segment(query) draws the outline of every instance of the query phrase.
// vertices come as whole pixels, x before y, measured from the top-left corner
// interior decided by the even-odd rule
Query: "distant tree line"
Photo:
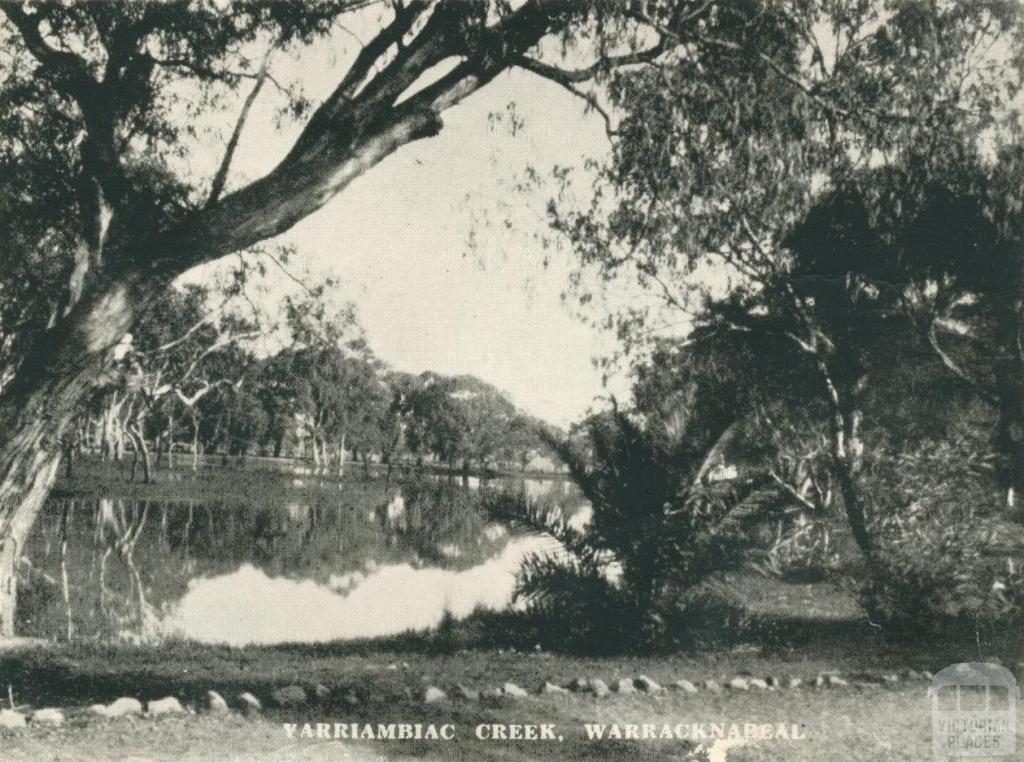
[[[253,455],[304,459],[320,469],[344,476],[346,461],[383,464],[390,471],[398,463],[432,464],[465,473],[510,469],[525,471],[544,447],[540,432],[553,430],[547,424],[518,410],[505,393],[472,375],[447,376],[429,371],[419,374],[397,371],[376,357],[363,337],[351,305],[331,312],[318,290],[301,299],[285,299],[283,324],[273,329],[228,307],[238,294],[195,284],[173,289],[140,316],[107,383],[86,401],[65,444],[69,470],[75,452],[91,452],[108,461],[131,457],[131,476],[149,480],[153,466],[187,464],[198,469],[202,456],[241,457]],[[273,352],[259,352],[260,341],[272,336],[279,345]]]

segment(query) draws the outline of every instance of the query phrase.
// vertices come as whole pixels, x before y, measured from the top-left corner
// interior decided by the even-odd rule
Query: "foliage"
[[[748,480],[716,484],[705,481],[707,464],[731,422],[725,418],[702,417],[702,410],[694,410],[683,429],[668,427],[659,419],[638,420],[618,409],[590,419],[587,429],[588,455],[568,440],[552,441],[552,446],[569,468],[571,477],[592,507],[592,517],[583,528],[574,527],[556,507],[539,505],[521,496],[508,496],[496,505],[499,515],[548,534],[561,542],[561,552],[527,557],[519,576],[515,593],[563,639],[562,647],[592,649],[602,642],[607,649],[661,647],[686,636],[682,622],[681,596],[712,574],[737,562],[749,536],[745,530],[744,499],[753,493],[755,484]]]
[[[879,539],[879,550],[865,576],[860,593],[861,601],[872,620],[894,634],[910,637],[939,633],[951,628],[968,635],[977,628],[994,624],[997,587],[993,589],[1002,552],[1018,553],[1022,550],[1014,527],[1000,520],[991,457],[984,446],[966,436],[952,441],[927,443],[912,451],[892,452],[880,447],[865,476],[870,482],[876,517],[873,531]]]
[[[95,447],[116,458],[112,440],[130,433],[134,450],[152,443],[160,458],[186,435],[194,450],[240,457],[250,453],[311,456],[318,465],[329,466],[341,449],[368,465],[371,455],[392,467],[398,454],[433,455],[446,466],[475,461],[482,473],[497,466],[523,468],[543,446],[538,433],[546,425],[518,411],[502,391],[472,376],[413,375],[389,369],[365,342],[352,304],[332,305],[323,288],[310,289],[306,297],[285,299],[285,325],[276,329],[260,314],[249,315],[241,306],[250,304],[232,281],[220,292],[197,284],[171,289],[138,316],[124,355],[107,382],[80,411],[79,447]],[[267,355],[255,339],[269,336],[278,342],[277,350]]]
[[[841,559],[828,524],[822,521],[812,519],[802,512],[787,530],[780,521],[774,541],[764,552],[764,557],[758,566],[763,572],[787,581],[810,582],[820,581],[839,571]]]

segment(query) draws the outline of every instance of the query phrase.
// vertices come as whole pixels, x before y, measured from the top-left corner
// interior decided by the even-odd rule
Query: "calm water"
[[[178,635],[204,642],[233,644],[323,641],[393,634],[437,624],[446,610],[460,618],[479,606],[501,608],[509,603],[517,570],[527,553],[558,549],[554,541],[503,526],[486,515],[481,504],[482,490],[525,488],[532,498],[553,502],[576,522],[586,521],[589,508],[565,481],[477,482],[430,478],[400,481],[323,479],[306,473],[280,474],[258,499],[208,499],[141,500],[115,496],[84,499],[51,498],[35,528],[22,569],[19,608],[24,634],[66,638],[70,622],[72,636],[108,640],[145,640]]]

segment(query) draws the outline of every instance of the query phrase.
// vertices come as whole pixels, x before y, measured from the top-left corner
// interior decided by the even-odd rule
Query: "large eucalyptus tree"
[[[581,83],[602,79],[618,65],[642,66],[680,52],[687,41],[704,36],[735,37],[733,16],[717,15],[714,1],[581,3],[556,0],[311,0],[307,2],[248,0],[177,0],[170,2],[28,2],[4,0],[0,32],[0,217],[3,387],[0,414],[0,634],[12,633],[15,587],[12,569],[59,465],[59,440],[75,405],[102,376],[137,310],[188,269],[249,248],[280,234],[323,207],[354,180],[405,145],[439,133],[443,113],[515,66],[552,79],[582,98]],[[274,78],[267,61],[275,50],[299,57],[320,39],[351,40],[347,24],[356,17],[362,25],[376,20],[375,30],[348,54],[348,68],[321,102],[309,105],[296,96],[290,105],[305,124],[278,164],[265,175],[232,190],[232,160],[254,101]],[[218,168],[203,179],[179,171],[190,163],[197,120],[235,98],[239,107]]]
[[[731,37],[709,35],[690,43],[689,54],[641,70],[616,72],[609,89],[609,110],[616,118],[612,155],[597,175],[592,205],[580,210],[563,201],[553,204],[552,223],[576,251],[582,268],[608,281],[633,280],[650,289],[662,309],[693,324],[743,332],[770,328],[816,372],[830,430],[830,460],[855,539],[868,555],[874,546],[857,484],[863,461],[863,398],[869,378],[863,347],[909,299],[945,290],[951,277],[1005,259],[997,246],[963,245],[963,235],[933,241],[932,260],[909,258],[893,237],[924,219],[939,190],[951,191],[949,178],[972,167],[980,177],[995,175],[1007,142],[1018,140],[1024,40],[1020,5],[1012,2],[776,2],[756,10],[741,2],[722,9],[742,31]],[[631,306],[611,319],[630,346],[657,330],[659,315]],[[1004,244],[1020,247],[1020,192],[1005,192]],[[1002,323],[1011,344],[1021,333],[1020,289]],[[1005,393],[1010,418],[1024,413],[1019,394]],[[1004,273],[1004,282],[1019,283],[1022,264],[1018,256]],[[956,218],[946,220],[945,232],[958,227]],[[1008,359],[1009,377],[1020,364]],[[1024,464],[1020,447],[1014,461]]]

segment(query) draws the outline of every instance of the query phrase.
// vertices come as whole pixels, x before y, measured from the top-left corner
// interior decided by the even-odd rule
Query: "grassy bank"
[[[812,679],[821,671],[838,670],[849,676],[939,668],[977,655],[950,646],[919,652],[874,642],[841,644],[812,658],[793,652],[737,652],[643,657],[594,658],[473,650],[431,655],[429,642],[410,638],[387,641],[236,649],[174,642],[158,647],[51,646],[7,654],[0,659],[0,679],[10,684],[17,705],[79,707],[129,694],[144,700],[171,695],[201,707],[208,689],[230,696],[245,689],[264,699],[282,685],[326,686],[331,694],[303,708],[281,709],[269,705],[261,718],[218,720],[201,716],[169,719],[100,721],[73,717],[64,729],[30,729],[4,739],[5,759],[109,759],[126,739],[139,759],[388,759],[414,757],[429,759],[553,759],[572,752],[585,759],[677,759],[693,745],[681,740],[586,741],[586,723],[797,723],[803,741],[760,741],[730,751],[728,760],[799,759],[921,759],[929,757],[930,717],[925,681],[906,681],[891,687],[804,688],[774,692],[671,693],[664,697],[579,695],[422,703],[423,688],[433,684],[451,692],[459,684],[478,689],[513,682],[533,692],[547,680],[562,685],[579,676],[613,680],[645,674],[666,685],[680,678],[720,680],[742,674]],[[456,742],[368,741],[359,743],[287,738],[283,722],[397,722],[454,723],[458,737]],[[564,742],[500,743],[475,739],[473,730],[478,723],[556,723]]]

